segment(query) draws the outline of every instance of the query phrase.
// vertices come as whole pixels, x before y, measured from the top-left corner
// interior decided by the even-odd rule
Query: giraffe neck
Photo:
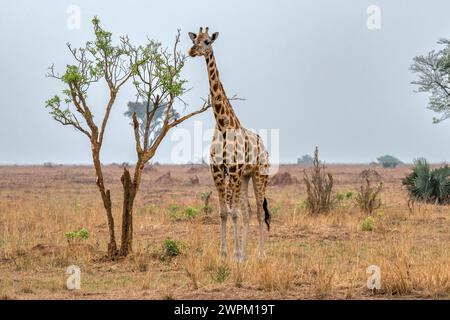
[[[239,120],[236,115],[226,95],[219,77],[219,73],[217,69],[215,58],[212,50],[205,55],[208,72],[210,90],[211,102],[218,129],[223,132],[229,129],[233,128],[237,129],[241,127]]]

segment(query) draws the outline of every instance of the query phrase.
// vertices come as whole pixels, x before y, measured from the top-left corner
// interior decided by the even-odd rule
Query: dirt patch
[[[192,177],[190,177],[189,181],[189,185],[199,185],[200,183],[199,177],[196,175]]]
[[[162,175],[156,179],[156,183],[161,184],[175,184],[179,182],[179,180],[175,178],[172,177],[170,171]]]
[[[150,165],[147,164],[144,168],[144,171],[147,172],[156,172],[159,170],[155,167],[156,166],[152,164]]]
[[[73,243],[66,246],[58,246],[43,244],[38,244],[30,249],[30,253],[34,255],[43,256],[54,256],[66,254],[70,256],[83,256],[87,255],[92,256],[96,255],[98,252],[92,245],[88,244],[73,244]]]
[[[39,244],[31,248],[31,253],[34,254],[45,256],[53,255],[57,255],[61,254],[64,250],[64,248],[57,246],[50,245],[44,244]]]
[[[283,186],[295,184],[298,184],[299,182],[297,178],[290,176],[292,175],[288,172],[284,172],[282,173],[278,173],[273,176],[269,181],[268,185],[271,186],[277,186],[275,185]]]

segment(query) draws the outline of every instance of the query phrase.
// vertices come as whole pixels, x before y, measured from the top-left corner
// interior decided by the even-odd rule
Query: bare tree
[[[437,43],[445,46],[441,50],[429,52],[427,55],[418,56],[414,57],[414,61],[410,68],[411,72],[418,74],[418,80],[411,82],[419,87],[418,92],[429,92],[430,94],[428,109],[441,114],[440,118],[433,118],[433,122],[438,123],[450,117],[450,40],[442,39]]]
[[[109,230],[108,257],[113,258],[119,254],[125,255],[131,250],[132,230],[132,210],[134,199],[140,183],[141,176],[145,163],[154,156],[157,148],[169,129],[196,114],[204,111],[210,106],[206,102],[201,109],[197,111],[180,118],[174,118],[174,102],[186,91],[183,87],[186,81],[180,79],[180,71],[184,64],[184,58],[176,49],[179,39],[179,32],[175,43],[173,56],[161,48],[161,44],[149,39],[148,44],[135,47],[131,45],[128,37],[121,37],[118,46],[112,43],[111,33],[101,28],[99,19],[95,17],[92,21],[95,35],[95,39],[86,43],[84,47],[75,50],[68,44],[69,50],[76,63],[67,66],[64,74],[60,75],[54,71],[53,66],[49,68],[48,76],[62,81],[66,87],[63,91],[63,98],[57,95],[46,101],[46,106],[55,120],[64,125],[71,126],[86,136],[90,140],[92,157],[96,176],[96,181],[106,212]],[[153,102],[154,108],[147,107],[147,116],[142,139],[138,129],[139,125],[136,114],[133,115],[133,124],[135,135],[138,158],[135,168],[133,182],[126,167],[122,178],[124,192],[122,238],[122,245],[119,252],[116,245],[110,190],[105,187],[100,154],[109,117],[119,91],[129,79],[132,79],[140,97],[146,96],[148,102]],[[92,84],[101,81],[105,81],[109,92],[109,97],[104,108],[104,114],[99,123],[94,122],[93,109],[88,99],[88,91]],[[150,134],[152,130],[152,117],[160,105],[166,109],[164,121],[159,134],[152,138]],[[143,84],[137,82],[138,77],[143,79]],[[144,74],[148,74],[152,77],[146,80]]]

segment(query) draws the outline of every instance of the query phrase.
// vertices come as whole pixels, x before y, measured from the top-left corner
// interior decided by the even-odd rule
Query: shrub
[[[363,181],[361,184],[360,190],[355,197],[355,201],[361,210],[368,214],[372,214],[374,210],[378,209],[382,203],[379,195],[382,189],[383,185],[381,178],[377,171],[372,169],[368,169],[361,172],[360,176]]]
[[[174,257],[180,255],[181,253],[180,243],[179,242],[168,238],[169,239],[164,240],[163,245],[163,251],[164,251],[163,255],[166,257]]]
[[[204,202],[204,205],[202,209],[205,214],[210,214],[208,213],[212,212],[212,208],[209,203],[210,202],[211,194],[212,196],[212,191],[208,192],[204,192],[201,194],[201,198]]]
[[[450,168],[446,165],[443,167],[432,169],[424,158],[420,158],[415,160],[412,168],[412,172],[403,179],[402,183],[406,188],[412,201],[419,201],[428,203],[443,204],[448,204],[450,201]]]
[[[306,207],[311,213],[319,213],[328,212],[332,208],[333,204],[333,200],[331,196],[333,184],[333,178],[331,173],[325,173],[325,165],[321,164],[318,158],[318,148],[316,147],[314,152],[313,165],[312,171],[310,176],[308,175],[306,170],[304,170],[304,181],[306,185],[307,192]]]
[[[354,192],[352,191],[347,191],[345,192],[337,192],[334,197],[334,201],[333,206],[335,207],[339,206],[341,208],[346,209],[350,207],[352,198],[353,198],[354,194]]]
[[[85,228],[80,228],[82,229],[70,231],[65,233],[64,235],[68,241],[69,242],[71,242],[75,240],[86,240],[88,239],[90,235],[89,231]]]
[[[187,207],[184,212],[184,213],[186,217],[191,219],[195,218],[198,214],[198,209],[193,207]]]
[[[374,228],[374,218],[370,216],[369,216],[365,219],[364,219],[361,225],[363,231],[372,231]]]
[[[230,273],[230,269],[225,265],[221,265],[217,270],[217,271],[214,277],[214,280],[219,283],[222,283],[229,277]]]
[[[403,162],[400,161],[400,160],[390,155],[385,155],[377,158],[378,163],[384,168],[394,168]]]
[[[197,208],[193,207],[188,207],[184,209],[182,209],[179,205],[175,204],[169,207],[169,214],[172,219],[176,221],[181,221],[195,219],[200,211]]]

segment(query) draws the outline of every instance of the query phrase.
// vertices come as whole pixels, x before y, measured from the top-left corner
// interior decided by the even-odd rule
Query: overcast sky
[[[237,94],[247,100],[235,104],[234,109],[244,126],[256,129],[279,130],[279,157],[282,162],[292,162],[318,145],[322,158],[329,162],[369,162],[384,154],[391,154],[407,162],[421,155],[434,162],[450,161],[450,121],[432,125],[433,113],[426,109],[428,95],[413,92],[416,88],[409,83],[415,78],[408,69],[414,56],[438,48],[436,41],[442,37],[450,37],[450,0],[381,0],[223,1],[33,1],[2,1],[0,13],[1,47],[0,56],[0,164],[24,164],[50,162],[63,163],[90,163],[90,146],[85,136],[52,120],[44,108],[44,101],[62,89],[57,81],[45,77],[47,67],[53,63],[59,72],[72,61],[66,47],[66,41],[78,46],[93,38],[90,20],[98,14],[104,28],[113,32],[116,40],[119,35],[128,34],[133,42],[140,43],[148,37],[157,39],[167,45],[172,44],[177,28],[182,28],[181,49],[186,52],[191,44],[186,32],[197,31],[200,26],[209,26],[210,30],[221,32],[213,46],[223,85],[229,96]],[[128,121],[123,115],[127,102],[134,99],[132,87],[126,87],[120,94],[112,113],[102,154],[103,163],[133,161],[135,157],[132,131]],[[201,104],[201,98],[209,93],[204,58],[189,58],[183,74],[193,88],[186,97],[192,111]],[[203,132],[213,127],[215,118],[210,110],[181,125],[194,135],[194,121],[201,121]],[[170,133],[159,150],[155,161],[173,162],[173,150],[177,144]],[[374,4],[381,8],[381,30],[367,29],[367,6]],[[67,26],[69,5],[77,5],[81,11],[81,29],[70,30]],[[99,89],[90,93],[91,105],[95,112],[101,111],[105,103],[105,91]],[[192,151],[189,158],[195,162],[200,156]],[[205,147],[210,136],[206,132]]]

